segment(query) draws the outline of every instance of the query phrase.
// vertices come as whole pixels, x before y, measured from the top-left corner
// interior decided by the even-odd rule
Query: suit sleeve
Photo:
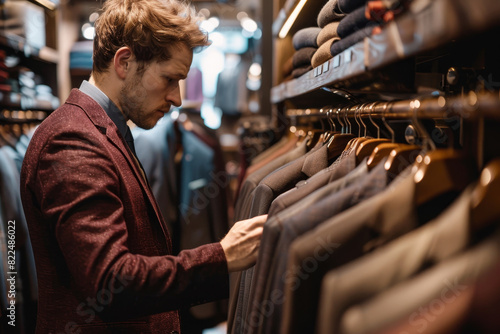
[[[132,253],[128,248],[129,229],[125,220],[124,209],[120,194],[124,189],[112,160],[98,139],[73,135],[56,136],[41,153],[36,174],[36,195],[42,213],[50,224],[66,263],[83,301],[97,298],[105,301],[102,316],[132,317],[163,312],[228,297],[228,282],[227,265],[224,253],[219,243],[208,244],[191,250],[182,251],[178,256],[146,256]]]

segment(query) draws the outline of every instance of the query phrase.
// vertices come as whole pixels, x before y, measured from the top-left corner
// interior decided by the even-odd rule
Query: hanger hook
[[[394,131],[389,125],[386,121],[386,117],[388,106],[392,102],[385,102],[383,106],[382,119],[383,123],[390,133],[391,135],[391,142],[394,143],[395,143],[395,133]]]
[[[378,104],[378,102],[375,102],[370,105],[368,115],[371,123],[376,127],[377,131],[377,139],[380,139],[380,127],[374,122],[372,118],[372,114],[374,106]]]
[[[355,109],[353,110],[354,112],[354,118],[358,126],[358,137],[361,137],[361,125],[359,121],[358,120],[357,114],[358,112],[358,107],[355,108],[351,107],[349,108],[351,109]]]
[[[333,109],[331,108],[330,107],[327,113],[327,117],[330,127],[330,131],[332,132],[336,132],[336,125],[333,119]]]
[[[426,131],[424,127],[418,119],[418,112],[420,108],[421,104],[420,100],[417,99],[410,102],[410,109],[412,112],[412,122],[420,136],[422,137],[424,150],[427,150],[429,147],[431,151],[436,149],[435,143],[431,140],[429,135],[427,131]]]
[[[345,122],[348,124],[347,127],[347,133],[352,133],[352,126],[350,121],[349,121],[347,113],[348,109],[347,107],[343,107],[342,110],[343,110],[343,114]]]
[[[320,119],[321,130],[324,134],[326,132],[325,128],[324,119],[325,112],[324,108],[321,108],[319,111],[320,115],[321,115],[319,119]]]
[[[340,109],[339,107],[336,111],[337,120],[341,125],[341,133],[345,133],[345,124],[341,121],[339,115]]]
[[[366,137],[367,135],[367,129],[366,125],[363,121],[362,118],[362,114],[365,104],[363,104],[358,107],[359,109],[359,119],[364,128],[364,135],[362,136]]]

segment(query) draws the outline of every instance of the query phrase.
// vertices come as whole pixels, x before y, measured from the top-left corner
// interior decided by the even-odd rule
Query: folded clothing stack
[[[296,51],[293,56],[293,69],[290,74],[290,64],[288,61],[283,68],[283,76],[289,78],[296,78],[327,61],[367,37],[379,32],[382,25],[393,19],[397,15],[406,9],[411,0],[328,0],[321,9],[317,19],[317,27],[308,27],[300,30],[295,33],[292,40]]]
[[[47,110],[56,109],[60,105],[59,99],[52,94],[52,89],[48,86],[42,83],[41,77],[28,68],[20,68],[18,71],[18,89],[21,96],[20,104],[22,109],[38,109]]]
[[[319,27],[308,27],[300,30],[296,32],[293,36],[292,41],[294,49],[296,50],[292,57],[292,77],[295,78],[299,77],[312,69],[312,65],[311,61],[313,56],[318,49],[317,38],[318,34],[322,31]]]
[[[412,0],[337,0],[337,5],[334,10],[338,13],[342,13],[346,15],[340,22],[338,28],[338,33],[341,38],[339,42],[331,46],[330,52],[332,56],[339,54],[353,45],[372,35],[380,32],[381,26],[394,19],[395,16],[401,13],[406,9],[408,4]]]
[[[78,69],[91,70],[93,63],[92,59],[93,45],[93,41],[77,41],[72,47],[70,51],[70,69]]]

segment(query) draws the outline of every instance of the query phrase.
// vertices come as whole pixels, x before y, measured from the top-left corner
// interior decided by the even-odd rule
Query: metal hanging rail
[[[416,116],[421,119],[430,118],[448,118],[454,116],[458,116],[463,118],[472,120],[484,117],[484,118],[500,120],[500,95],[497,93],[484,93],[478,94],[471,92],[461,97],[442,97],[406,100],[386,102],[375,102],[343,106],[329,106],[319,109],[288,109],[286,112],[287,117],[316,117],[320,118],[324,117],[328,117],[334,114],[349,118],[360,117],[367,117],[393,119],[408,119]]]

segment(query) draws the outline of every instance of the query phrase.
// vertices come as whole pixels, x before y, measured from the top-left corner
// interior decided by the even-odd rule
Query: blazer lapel
[[[141,167],[139,162],[132,152],[119,132],[116,126],[99,104],[87,95],[74,88],[66,102],[80,107],[87,114],[89,118],[100,132],[106,135],[108,139],[114,146],[118,148],[127,161],[133,171],[149,201],[161,226],[164,235],[167,241],[167,246],[170,253],[171,251],[171,241],[166,226],[165,222],[150,187],[145,174]]]

